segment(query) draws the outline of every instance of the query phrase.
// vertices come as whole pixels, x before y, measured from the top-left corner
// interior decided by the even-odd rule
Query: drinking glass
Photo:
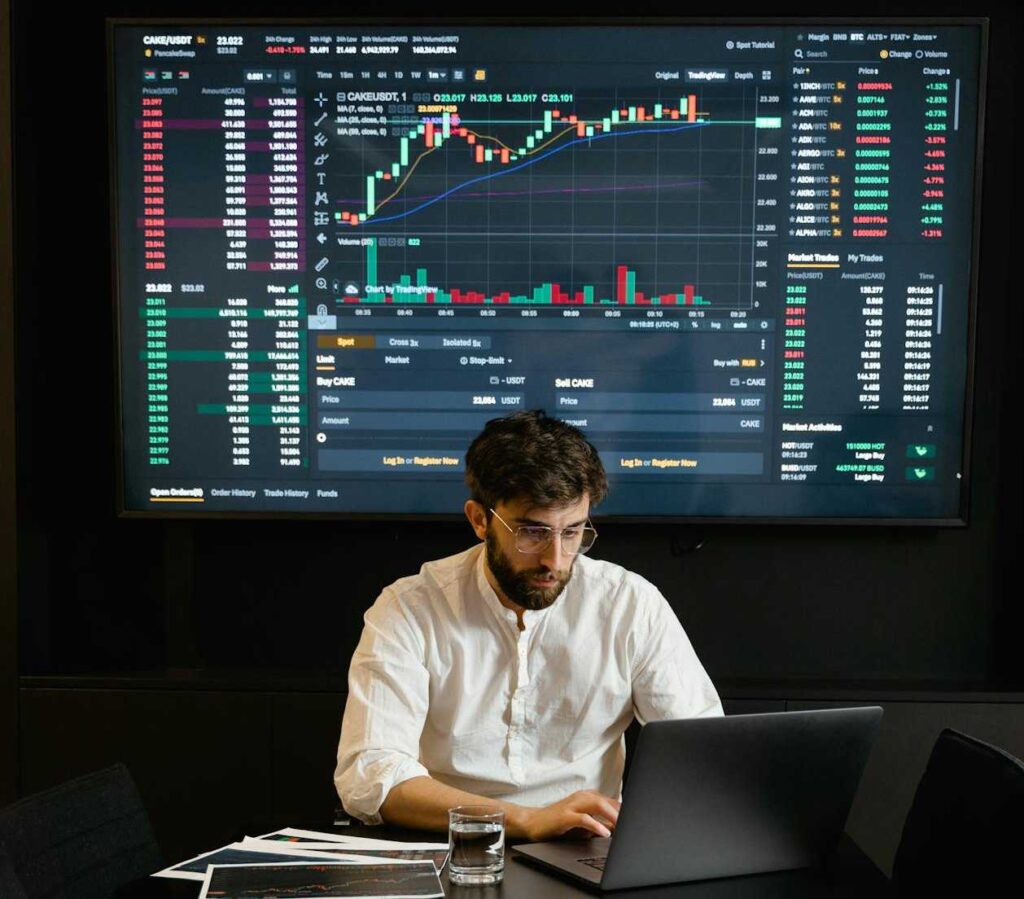
[[[448,867],[450,883],[464,885],[485,885],[502,881],[504,869],[505,818],[503,810],[485,806],[461,806],[449,809],[449,854]]]

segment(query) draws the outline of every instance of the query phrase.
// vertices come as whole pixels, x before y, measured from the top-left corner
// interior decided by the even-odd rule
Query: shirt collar
[[[504,606],[500,601],[488,580],[485,572],[486,552],[485,544],[481,544],[476,566],[475,574],[477,587],[485,602],[499,621],[509,626],[518,633],[518,618],[515,611]],[[541,624],[551,610],[564,600],[565,594],[571,587],[576,572],[566,588],[553,605],[541,610],[524,610],[523,617],[525,629],[522,633],[529,633]]]

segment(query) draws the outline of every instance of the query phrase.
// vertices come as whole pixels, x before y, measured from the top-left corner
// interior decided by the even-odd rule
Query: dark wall
[[[12,187],[10,165],[0,165],[0,410],[12,410],[0,413],[0,805],[9,801],[16,796],[16,751],[12,725],[17,716],[16,691],[17,682],[16,635],[16,594],[15,477],[13,397],[13,292],[11,240]],[[11,151],[9,65],[10,51],[9,0],[0,0],[0,160],[9,160]]]

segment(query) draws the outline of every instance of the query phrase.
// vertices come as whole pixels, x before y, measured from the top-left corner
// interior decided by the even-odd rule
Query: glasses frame
[[[598,533],[588,518],[580,530],[591,530],[594,536],[593,541],[584,549],[572,551],[566,549],[562,535],[567,528],[554,528],[544,525],[532,525],[520,526],[514,529],[492,508],[488,508],[490,512],[513,534],[517,551],[523,554],[536,555],[545,551],[552,545],[556,535],[559,537],[561,549],[567,555],[583,555],[591,549],[596,541]],[[548,534],[547,540],[539,548],[532,550],[524,550],[519,546],[520,533],[525,530],[541,530],[546,530]],[[569,527],[579,527],[577,524]]]

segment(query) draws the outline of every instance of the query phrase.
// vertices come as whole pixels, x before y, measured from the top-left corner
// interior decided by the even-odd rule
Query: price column
[[[166,269],[165,237],[166,216],[164,190],[164,119],[163,98],[142,96],[143,203],[144,257],[144,270],[149,271],[158,271]]]
[[[170,464],[170,416],[169,411],[167,345],[167,320],[166,295],[147,295],[140,311],[144,324],[146,382],[147,462],[149,466],[165,466]],[[154,293],[161,285],[147,284],[147,293]]]

